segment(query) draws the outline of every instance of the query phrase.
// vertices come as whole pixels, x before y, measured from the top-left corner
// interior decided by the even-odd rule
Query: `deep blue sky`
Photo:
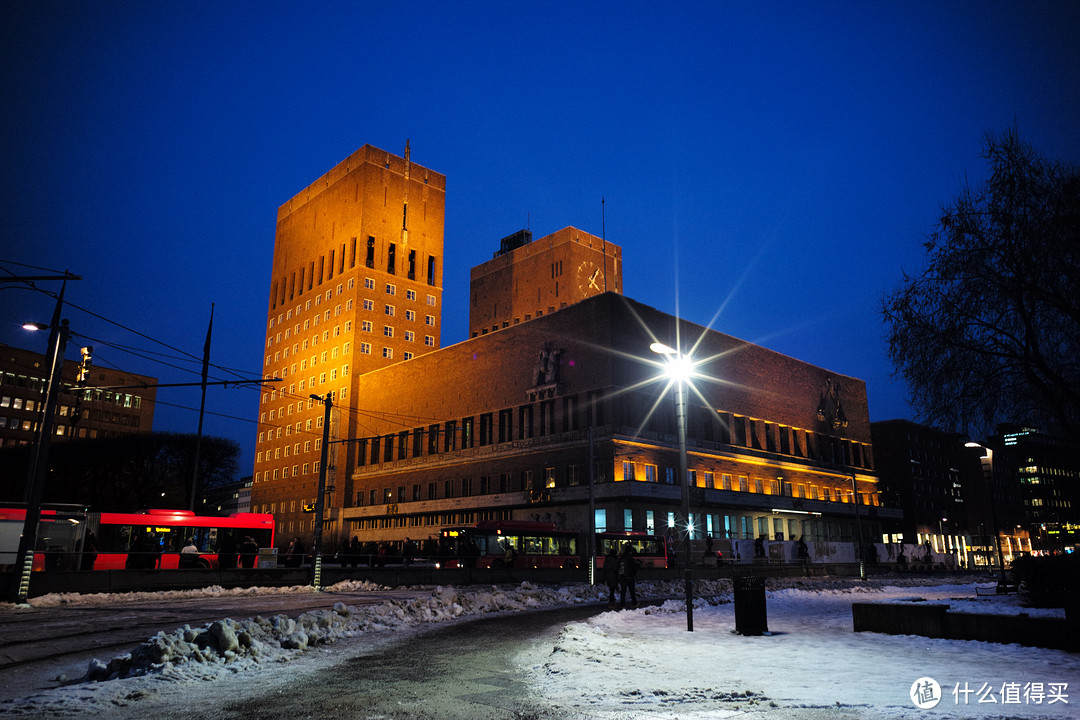
[[[523,3],[8,2],[0,8],[0,258],[83,275],[67,289],[70,302],[199,357],[211,304],[216,303],[213,362],[257,374],[260,370],[276,209],[365,142],[401,155],[409,138],[413,161],[448,176],[443,345],[466,339],[469,268],[490,258],[500,238],[528,225],[536,238],[568,225],[602,234],[601,198],[606,198],[606,238],[623,246],[625,293],[640,301],[724,332],[866,381],[872,421],[911,416],[904,387],[892,379],[882,340],[880,297],[921,264],[924,234],[964,181],[979,183],[987,168],[980,155],[984,133],[1014,125],[1044,154],[1070,162],[1080,161],[1080,2],[843,2]],[[235,439],[244,446],[241,473],[251,473],[258,396],[251,390],[211,388],[207,409],[242,419],[209,417],[205,431]],[[17,325],[26,318],[48,320],[53,301],[28,290],[0,289],[0,342],[44,351],[45,336],[28,337]],[[197,375],[98,345],[98,360],[176,382],[196,380]],[[95,338],[152,350],[152,342],[71,309],[72,329]],[[154,428],[194,432],[198,413],[161,404]],[[160,390],[160,401],[197,408],[198,390]]]

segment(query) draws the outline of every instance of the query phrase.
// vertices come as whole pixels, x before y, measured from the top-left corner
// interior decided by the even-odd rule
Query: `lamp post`
[[[686,522],[684,548],[685,592],[687,631],[693,632],[693,597],[692,574],[690,563],[692,554],[691,537],[690,494],[686,442],[686,384],[692,375],[692,362],[689,357],[668,346],[655,341],[650,347],[652,351],[666,357],[666,374],[675,384],[675,397],[679,448],[678,467],[678,475],[682,484],[682,511]]]
[[[969,441],[965,443],[965,447],[985,449],[985,455],[980,455],[980,463],[983,471],[985,484],[989,493],[988,499],[990,504],[992,527],[999,563],[999,591],[1003,590],[1007,583],[1005,572],[1004,560],[1001,546],[993,484],[993,450],[977,442]]]
[[[865,559],[866,555],[863,544],[863,536],[861,528],[861,520],[859,510],[859,497],[856,477],[852,475],[854,510],[856,525],[856,531],[858,535],[859,569],[861,581],[866,581]]]
[[[29,330],[50,329],[50,369],[47,381],[45,401],[27,489],[25,495],[27,506],[23,529],[16,557],[16,566],[19,576],[14,589],[14,602],[21,605],[27,601],[40,517],[40,507],[44,484],[47,476],[47,465],[64,360],[64,353],[69,336],[68,321],[59,319],[62,309],[64,292],[62,288],[57,300],[51,324],[27,323],[22,326]]]
[[[324,403],[324,416],[318,487],[315,508],[315,516],[313,532],[313,553],[311,573],[311,583],[318,591],[321,587],[322,542],[327,470],[329,455],[329,435],[331,412],[333,405],[333,392],[328,392],[324,397],[312,394],[311,399]]]

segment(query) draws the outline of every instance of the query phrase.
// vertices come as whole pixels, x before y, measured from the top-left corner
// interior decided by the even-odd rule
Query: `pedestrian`
[[[98,547],[95,534],[90,530],[84,539],[83,546],[83,551],[80,563],[80,569],[86,571],[93,570],[96,560],[98,552]]]
[[[625,542],[618,563],[618,574],[620,590],[620,610],[627,607],[626,599],[627,591],[629,590],[631,603],[630,607],[637,608],[636,587],[636,576],[638,569],[641,565],[641,561],[637,559],[633,545]]]
[[[362,553],[363,547],[357,536],[354,535],[348,544],[346,550],[345,558],[350,567],[356,568],[360,560],[360,556]],[[343,567],[345,564],[343,561]]]
[[[708,558],[712,556],[713,550],[713,539],[711,534],[707,534],[706,541],[706,549],[703,557],[707,560]]]
[[[240,564],[242,568],[254,568],[259,550],[258,544],[249,536],[245,536],[242,541],[239,547],[239,552]]]
[[[800,559],[807,560],[809,557],[808,546],[802,535],[797,544],[797,554]]]
[[[716,553],[716,565],[719,570],[723,565],[723,553],[719,549]]]
[[[759,535],[755,540],[755,558],[764,558],[765,554],[764,537]]]
[[[616,606],[616,595],[619,589],[619,559],[616,547],[612,544],[604,557],[603,572],[603,579],[608,588],[608,609],[613,610]]]
[[[305,549],[299,537],[294,537],[287,549],[285,557],[285,567],[296,568],[301,567]]]
[[[219,546],[218,557],[218,568],[224,570],[230,570],[237,568],[237,547],[234,539],[231,533],[225,533]]]

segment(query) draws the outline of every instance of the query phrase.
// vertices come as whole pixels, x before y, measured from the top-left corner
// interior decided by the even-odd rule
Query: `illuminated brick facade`
[[[493,259],[472,269],[470,288],[470,337],[482,335],[552,313],[580,300],[606,292],[622,293],[622,251],[617,245],[572,227],[567,227],[533,242],[530,233],[523,230],[503,240],[500,250]]]
[[[670,393],[660,399],[665,382],[644,382],[658,375],[657,358],[648,348],[654,337],[674,345],[676,319],[610,291],[494,333],[479,336],[407,363],[362,375],[358,387],[370,416],[367,433],[357,436],[351,508],[345,508],[346,532],[366,540],[426,539],[446,525],[504,518],[551,520],[571,530],[587,530],[590,428],[596,503],[608,528],[668,532],[668,520],[680,507],[675,414]],[[688,442],[692,513],[697,517],[698,541],[710,532],[714,537],[851,541],[854,529],[853,482],[857,483],[867,537],[878,537],[880,518],[891,512],[879,507],[864,383],[704,328],[683,322],[681,337],[696,344],[695,357],[711,359],[699,371],[716,380],[699,379],[689,398]]]
[[[264,375],[281,379],[262,391],[251,501],[253,508],[274,514],[284,543],[293,535],[311,535],[313,515],[303,513],[303,505],[315,503],[321,453],[323,405],[311,397],[334,393],[331,440],[365,434],[368,420],[353,407],[359,375],[376,369],[409,361],[440,347],[445,191],[445,176],[411,162],[408,144],[403,158],[366,144],[279,208],[277,220],[266,329]],[[353,495],[348,470],[354,464],[352,443],[334,443],[328,465],[328,519],[337,516],[344,499]]]

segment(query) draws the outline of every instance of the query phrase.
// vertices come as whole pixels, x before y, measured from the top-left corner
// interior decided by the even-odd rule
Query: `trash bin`
[[[768,632],[765,586],[765,577],[744,576],[733,578],[735,620],[737,633],[744,635],[761,635]]]

